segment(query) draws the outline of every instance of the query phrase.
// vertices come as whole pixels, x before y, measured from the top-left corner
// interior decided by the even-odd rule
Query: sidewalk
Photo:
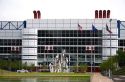
[[[114,75],[113,78],[114,82],[125,82],[125,75]]]
[[[91,82],[114,82],[112,80],[107,77],[103,76],[99,73],[93,73],[91,77]]]

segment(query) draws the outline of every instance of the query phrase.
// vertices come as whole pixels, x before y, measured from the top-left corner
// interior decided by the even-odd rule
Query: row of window
[[[45,54],[47,55],[43,54],[38,54],[37,57],[40,58],[54,58],[58,55],[56,54]],[[94,55],[90,56],[92,55],[85,55],[87,56],[79,54],[78,57],[79,59],[82,58],[84,59],[85,57],[89,59],[90,58],[92,57],[93,60],[94,56]],[[65,57],[72,59],[71,58],[73,59],[77,59],[77,55],[71,55],[65,54]],[[95,54],[95,58],[99,58],[98,59],[102,58],[102,55],[96,55]]]
[[[9,54],[14,53],[21,53],[21,47],[0,47],[0,53],[11,53]]]
[[[21,55],[0,55],[0,60],[21,60]]]
[[[87,62],[81,61],[79,63],[78,61],[78,65],[82,65],[87,64],[85,65],[91,66],[91,62]],[[77,62],[71,61],[68,63],[68,66],[76,66],[77,65]],[[52,62],[38,62],[38,65],[45,65],[50,66],[48,65]],[[99,63],[94,63],[93,61],[92,66],[99,66],[101,64]],[[48,68],[49,68],[49,67],[48,66]]]
[[[67,54],[68,53],[102,53],[102,48],[100,47],[77,47],[79,48],[75,47],[58,47],[48,46],[44,46],[46,47],[40,46],[42,47],[38,47],[38,53],[61,53],[63,52],[61,51],[65,49]]]
[[[101,55],[94,55],[90,56],[92,55],[85,55],[87,56],[83,55],[78,55],[78,61],[78,65],[81,65],[83,63],[88,64],[90,66],[91,65],[90,62],[92,61],[93,62],[93,66],[98,66],[99,64],[98,62],[98,64],[93,61],[96,60],[94,61],[100,61],[101,63],[102,57]],[[43,65],[43,63],[47,65],[51,62],[53,61],[53,60],[56,56],[56,54],[45,54],[47,55],[43,54],[38,54],[38,61],[39,65]],[[76,62],[77,60],[77,55],[71,55],[65,54],[66,58],[67,57],[69,61],[68,60],[68,65],[72,66],[77,64]],[[41,62],[39,61],[44,59],[45,57],[47,61],[43,62]],[[94,58],[94,56],[95,56],[95,59]],[[92,58],[91,59],[91,57],[92,57]],[[86,59],[86,60],[85,61],[85,59]],[[85,62],[86,61],[88,62]]]
[[[39,30],[38,33],[38,37],[102,37],[102,32],[103,31],[99,30],[96,32],[92,32],[92,30],[79,30],[81,31],[77,30]]]
[[[8,45],[14,45],[18,46],[22,45],[22,40],[20,39],[0,39],[0,45],[5,45],[3,46]]]
[[[38,41],[38,45],[78,45],[76,44],[81,45],[102,45],[102,39],[79,39],[65,38],[39,38]]]

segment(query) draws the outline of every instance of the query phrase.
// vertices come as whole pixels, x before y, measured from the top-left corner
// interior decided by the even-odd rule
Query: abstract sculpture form
[[[69,72],[68,62],[68,58],[64,55],[65,51],[64,49],[62,53],[63,54],[57,54],[53,61],[49,64],[50,72]]]

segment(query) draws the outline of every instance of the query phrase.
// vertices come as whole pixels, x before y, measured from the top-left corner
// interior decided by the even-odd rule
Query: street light
[[[111,52],[112,54],[111,49],[112,51],[111,46],[111,32],[110,35],[110,59],[112,55],[111,56]],[[109,77],[112,78],[112,72],[110,67],[109,73]],[[109,20],[110,24],[110,32],[111,30],[111,25],[112,19]],[[112,64],[112,59],[111,62]]]

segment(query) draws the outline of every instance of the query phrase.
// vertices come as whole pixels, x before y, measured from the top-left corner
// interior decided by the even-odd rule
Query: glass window
[[[3,45],[4,43],[3,39],[0,39],[0,45]]]

